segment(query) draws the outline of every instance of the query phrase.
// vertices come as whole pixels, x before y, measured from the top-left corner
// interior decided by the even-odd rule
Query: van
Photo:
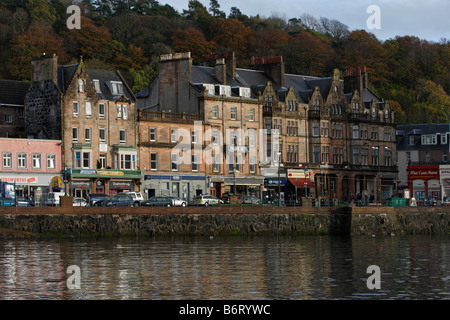
[[[142,192],[136,191],[132,191],[134,192],[129,192],[121,193],[119,194],[123,194],[130,195],[133,199],[135,207],[136,206],[140,206],[141,202],[145,200],[144,199],[141,193]]]
[[[49,192],[47,198],[47,202],[45,203],[49,206],[59,206],[60,204],[60,197],[65,195],[65,193],[63,192]]]

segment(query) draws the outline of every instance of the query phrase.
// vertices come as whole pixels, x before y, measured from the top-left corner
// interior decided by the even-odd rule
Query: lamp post
[[[279,152],[277,153],[278,157],[278,206],[281,207],[281,190],[280,177],[280,173],[281,157],[281,153]]]
[[[306,181],[307,177],[307,167],[305,167],[304,170],[305,182],[304,180],[305,193],[305,197],[308,197],[307,190],[307,179]]]
[[[378,182],[377,199],[377,204],[380,199],[381,191],[381,182],[380,165],[380,157],[379,146],[375,146],[377,147],[372,147],[372,150],[377,150],[377,154],[378,170]]]

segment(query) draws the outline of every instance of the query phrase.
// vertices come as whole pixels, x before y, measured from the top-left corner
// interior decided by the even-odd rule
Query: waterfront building
[[[139,109],[154,110],[160,112],[203,115],[203,125],[220,133],[218,138],[224,140],[219,166],[212,166],[213,170],[204,172],[212,194],[219,196],[226,192],[273,197],[277,195],[291,201],[306,196],[329,198],[349,199],[357,194],[368,198],[383,199],[390,198],[395,192],[397,179],[394,113],[388,102],[376,95],[369,87],[368,73],[365,67],[347,70],[342,80],[340,70],[335,70],[332,76],[323,78],[299,75],[285,74],[283,57],[253,58],[250,63],[252,69],[237,68],[234,53],[205,55],[202,65],[194,66],[189,52],[161,56],[159,74],[147,89],[137,94]],[[237,132],[249,132],[249,128],[258,131],[256,141],[241,138]],[[258,154],[254,165],[255,155],[251,153],[250,142],[255,146]],[[212,169],[206,165],[205,170]]]
[[[133,93],[119,72],[113,71],[87,69],[83,61],[73,65],[59,66],[57,56],[43,56],[32,61],[33,70],[32,83],[26,95],[25,105],[26,128],[28,137],[40,139],[58,139],[62,141],[62,161],[69,195],[85,198],[88,193],[98,193],[115,194],[119,192],[139,190],[142,176],[139,166],[136,125],[136,100]]]
[[[404,193],[405,189],[418,200],[433,198],[441,199],[445,196],[444,185],[447,178],[445,166],[450,164],[449,153],[449,124],[414,124],[412,125],[397,125],[396,130],[399,176],[399,190]],[[440,170],[440,166],[443,166],[443,176],[441,179]]]
[[[0,181],[3,182],[14,184],[17,196],[31,196],[37,205],[44,205],[48,192],[52,191],[52,178],[57,177],[62,178],[61,172],[62,168],[61,159],[61,140],[20,139],[18,138],[0,138],[0,153],[2,158],[2,162],[0,170]]]
[[[31,83],[23,81],[7,80],[0,79],[0,137],[17,137],[25,138],[24,119],[25,119],[24,112],[24,102],[26,93]]]

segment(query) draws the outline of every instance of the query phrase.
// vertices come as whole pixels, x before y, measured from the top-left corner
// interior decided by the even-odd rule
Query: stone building
[[[26,93],[31,83],[23,81],[7,80],[0,79],[0,137],[25,137],[25,129],[24,102]]]
[[[68,190],[71,195],[84,197],[90,193],[101,193],[114,194],[122,191],[139,190],[142,176],[139,166],[136,125],[136,98],[119,72],[87,69],[83,61],[73,65],[59,66],[57,56],[43,56],[32,61],[33,70],[32,83],[26,95],[26,128],[28,136],[43,139],[62,139],[62,159],[68,181]]]
[[[374,199],[387,199],[395,192],[397,179],[394,120],[394,113],[388,102],[377,96],[369,87],[368,74],[364,67],[346,71],[343,77],[338,69],[329,77],[322,78],[298,75],[285,74],[283,57],[255,58],[251,60],[252,69],[237,68],[234,53],[205,55],[203,65],[194,66],[189,53],[161,56],[159,75],[147,89],[137,94],[139,109],[203,115],[203,123],[217,133],[223,141],[221,158],[224,165],[216,172],[205,171],[211,192],[219,196],[224,192],[236,190],[239,194],[252,194],[270,197],[279,196],[291,201],[297,201],[304,196],[345,199],[349,199],[356,194]],[[252,165],[255,155],[250,153],[249,128],[258,132],[255,142],[251,141],[256,148],[256,165]],[[240,139],[238,132],[248,133],[244,139]]]

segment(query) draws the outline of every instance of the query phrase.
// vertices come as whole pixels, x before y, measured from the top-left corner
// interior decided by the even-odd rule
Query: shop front
[[[236,187],[235,194],[241,196],[254,196],[261,199],[263,185],[264,185],[264,177],[224,177],[224,192],[226,193],[233,194],[234,189]]]
[[[17,196],[30,196],[34,201],[36,205],[44,205],[47,197],[48,192],[52,191],[51,183],[53,178],[61,175],[55,175],[55,173],[35,173],[31,174],[23,173],[12,173],[14,172],[9,173],[1,172],[0,175],[0,181],[9,183],[13,184],[16,192]]]
[[[311,175],[311,171],[302,169],[301,170],[295,169],[288,169],[287,174],[287,178],[288,182],[286,190],[287,194],[287,199],[300,201],[301,197],[312,196],[315,192],[316,184],[310,179]]]
[[[444,201],[450,199],[450,165],[440,165],[440,176],[441,192],[442,198],[440,199]]]
[[[196,195],[205,194],[208,188],[205,175],[172,175],[150,174],[145,174],[142,188],[144,193],[148,199],[154,196],[158,196],[162,195],[167,196],[175,196],[185,200],[192,200]]]
[[[418,201],[430,200],[435,199],[433,200],[441,199],[441,191],[440,180],[439,165],[417,165],[413,166],[408,166],[408,179],[409,189],[412,190],[412,196]]]
[[[142,173],[140,170],[122,170],[100,169],[67,169],[68,187],[68,191],[71,196],[86,198],[89,193],[102,193],[112,195],[122,192],[135,191],[139,191],[139,187],[141,183]]]

